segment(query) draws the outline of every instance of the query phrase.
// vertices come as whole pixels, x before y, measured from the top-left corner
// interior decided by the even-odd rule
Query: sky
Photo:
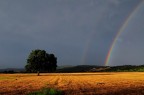
[[[138,65],[143,64],[144,49],[144,45],[143,43],[144,39],[143,34],[144,36],[144,18],[144,7],[143,9],[144,4],[143,0],[0,0],[0,68],[23,68],[26,64],[26,60],[31,51],[36,49],[40,49],[45,50],[49,53],[53,53],[57,58],[58,63],[57,64],[58,66],[65,65],[105,65],[105,62],[113,42],[117,40],[113,45],[114,47],[109,57],[109,61],[107,65]],[[116,39],[116,36],[122,27],[125,27],[120,34]]]

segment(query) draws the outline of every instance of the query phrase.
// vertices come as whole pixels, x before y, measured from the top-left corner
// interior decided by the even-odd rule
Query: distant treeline
[[[122,65],[124,66],[119,66],[109,67],[111,68],[106,70],[106,71],[119,72],[144,72],[144,65],[134,66],[136,65]]]
[[[25,73],[26,72],[25,69],[12,68],[8,68],[6,69],[0,69],[0,73],[12,74],[15,73]]]
[[[135,65],[130,65],[116,66],[102,66],[88,65],[79,65],[77,66],[69,67],[58,69],[57,72],[64,72],[62,73],[67,72],[71,72],[69,73],[76,72],[144,72],[144,65],[134,66]]]
[[[58,73],[68,73],[83,72],[144,72],[144,65],[134,66],[136,65],[130,65],[114,66],[103,66],[87,65],[80,65],[76,66],[59,66],[55,72]],[[15,73],[25,73],[27,72],[23,69],[18,69],[14,68],[16,69],[2,69],[1,68],[0,73],[5,73],[9,74],[10,72],[10,74]]]

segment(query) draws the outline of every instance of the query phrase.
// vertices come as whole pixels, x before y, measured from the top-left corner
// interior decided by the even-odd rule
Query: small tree
[[[57,64],[57,58],[53,55],[55,54],[50,54],[46,53],[46,51],[45,50],[41,50],[37,49],[38,50],[32,50],[32,51],[28,57],[26,66],[25,67],[26,71],[29,72],[37,72],[39,76],[39,72],[44,71],[42,72],[47,72],[56,70]]]

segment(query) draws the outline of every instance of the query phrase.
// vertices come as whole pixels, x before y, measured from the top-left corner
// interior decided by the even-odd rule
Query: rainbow
[[[107,55],[106,58],[105,62],[105,66],[107,66],[111,58],[112,53],[114,48],[117,41],[117,40],[121,34],[127,26],[129,22],[139,9],[142,4],[143,2],[144,4],[144,1],[143,0],[136,5],[136,6],[128,16],[118,31],[115,37],[114,38],[109,50]]]

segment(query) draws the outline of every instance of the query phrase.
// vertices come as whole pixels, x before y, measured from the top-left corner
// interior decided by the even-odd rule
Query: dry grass
[[[127,72],[123,73],[64,73],[56,74],[58,73],[50,74],[41,74],[41,76],[36,76],[36,74],[0,74],[0,95],[24,95],[32,91],[38,90],[44,87],[50,87],[57,88],[64,91],[66,95],[144,95],[144,73],[136,72]]]

